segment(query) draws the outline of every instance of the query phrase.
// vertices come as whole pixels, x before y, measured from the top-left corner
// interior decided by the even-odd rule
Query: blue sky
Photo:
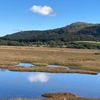
[[[30,30],[44,30],[57,28],[65,26],[75,22],[79,22],[96,23],[100,23],[100,0],[0,0],[0,36],[3,36],[7,34],[11,34],[19,31]]]

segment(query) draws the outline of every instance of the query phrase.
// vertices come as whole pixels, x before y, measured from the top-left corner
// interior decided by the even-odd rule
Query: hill
[[[41,31],[35,30],[36,31],[32,30],[28,31],[23,31],[8,35],[7,35],[1,38],[5,39],[8,39],[21,41],[34,42],[40,41],[43,42],[52,41],[50,40],[57,41],[67,42],[72,41],[100,41],[100,24],[95,24],[80,22],[75,22],[77,23],[73,23],[64,27],[59,28],[50,30]]]

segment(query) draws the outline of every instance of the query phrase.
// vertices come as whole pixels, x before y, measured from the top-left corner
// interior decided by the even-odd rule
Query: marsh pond
[[[22,98],[37,98],[41,97],[42,92],[43,93],[54,92],[70,92],[76,94],[78,96],[87,97],[100,98],[100,74],[96,75],[80,74],[64,74],[58,73],[60,74],[49,73],[31,72],[14,72],[6,70],[0,70],[0,98],[17,98],[21,97]]]

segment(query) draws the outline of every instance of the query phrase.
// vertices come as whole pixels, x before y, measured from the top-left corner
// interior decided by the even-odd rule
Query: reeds
[[[100,99],[96,98],[90,98],[78,97],[74,94],[65,92],[64,93],[60,92],[61,93],[45,93],[41,95],[46,98],[34,98],[36,99],[32,98],[19,98],[5,99],[6,100],[100,100]]]
[[[74,73],[87,74],[91,74],[96,75],[99,73],[94,71],[80,70],[67,70],[67,68],[60,68],[62,67],[54,68],[40,67],[28,67],[30,68],[19,66],[6,66],[8,67],[5,66],[0,67],[3,69],[8,69],[10,71],[14,71],[27,72],[43,72],[56,73]]]
[[[75,94],[64,92],[66,93],[45,93],[41,95],[47,98],[47,100],[100,100],[100,99],[92,98],[91,98],[77,97]]]
[[[52,70],[53,73],[56,69],[49,69],[43,68],[41,67],[45,67],[48,64],[55,64],[61,66],[67,66],[71,68],[77,69],[78,70],[80,69],[79,73],[80,72],[85,72],[82,70],[90,71],[88,70],[100,72],[100,56],[96,55],[95,53],[99,52],[99,50],[95,50],[79,49],[74,49],[58,48],[54,48],[38,47],[29,47],[13,46],[0,46],[0,67],[3,68],[9,68],[10,66],[10,70],[19,70],[19,69],[17,66],[15,69],[15,65],[21,62],[26,62],[34,64],[37,66],[42,68],[28,69],[24,68],[19,68],[22,70],[40,70],[45,71],[47,70],[48,72]],[[61,70],[64,70],[60,72],[79,72],[75,70],[68,71],[64,69]],[[58,68],[56,72],[59,72],[59,70]]]
[[[63,97],[67,96],[67,97],[71,96],[69,97],[76,97],[75,94],[64,92],[66,93],[59,92],[61,93],[46,93],[42,94],[43,97],[50,98],[54,98]]]

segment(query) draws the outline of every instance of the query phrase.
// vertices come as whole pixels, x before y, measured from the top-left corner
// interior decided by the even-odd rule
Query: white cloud
[[[53,14],[53,9],[49,6],[39,6],[35,5],[31,7],[30,10],[31,11],[35,13],[37,13],[44,16],[56,16],[56,14]]]
[[[45,73],[37,73],[39,74],[32,75],[32,74],[28,76],[28,80],[31,82],[46,82],[50,79],[49,78]]]

